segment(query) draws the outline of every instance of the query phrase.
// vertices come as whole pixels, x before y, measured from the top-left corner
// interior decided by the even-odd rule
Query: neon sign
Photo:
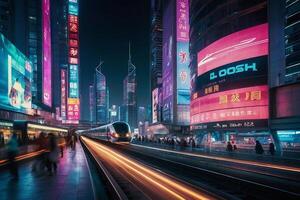
[[[234,67],[230,67],[226,69],[222,69],[217,72],[218,73],[212,72],[210,74],[210,80],[211,80],[215,79],[219,77],[223,77],[234,74],[239,73],[246,72],[251,70],[254,71],[258,71],[255,63],[250,64],[252,63],[247,64],[247,63],[245,64],[241,64]]]

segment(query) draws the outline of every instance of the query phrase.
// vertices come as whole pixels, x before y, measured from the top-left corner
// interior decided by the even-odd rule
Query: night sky
[[[82,0],[80,3],[80,60],[80,80],[81,102],[82,114],[81,118],[85,120],[89,120],[89,110],[87,109],[89,104],[88,93],[89,84],[93,83],[94,69],[98,65],[100,58],[104,61],[102,72],[106,77],[108,86],[110,90],[110,105],[121,105],[123,96],[123,80],[127,73],[128,51],[128,42],[131,41],[132,62],[137,68],[137,100],[139,106],[145,106],[150,103],[149,80],[149,55],[150,19],[149,0]]]

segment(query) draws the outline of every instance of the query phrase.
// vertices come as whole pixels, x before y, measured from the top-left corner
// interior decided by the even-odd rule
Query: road
[[[219,157],[198,155],[192,153],[180,152],[130,144],[115,144],[83,138],[83,140],[98,156],[111,173],[121,185],[132,185],[124,190],[130,199],[221,199],[272,199],[276,198],[293,199],[300,199],[300,168],[294,167],[288,167],[275,164],[265,164],[258,162],[250,161],[252,162]]]

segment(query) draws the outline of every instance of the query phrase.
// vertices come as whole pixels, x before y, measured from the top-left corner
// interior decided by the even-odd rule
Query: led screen
[[[61,110],[60,108],[61,112],[61,118],[64,120],[66,120],[67,104],[67,70],[63,69],[61,69]]]
[[[177,104],[189,105],[190,103],[190,70],[188,64],[189,66],[189,53],[188,49],[189,47],[189,43],[187,42],[177,42]]]
[[[68,98],[68,115],[67,113],[68,120],[76,120],[80,119],[80,112],[79,107],[80,103],[78,98]]]
[[[29,113],[32,103],[31,83],[32,81],[32,67],[28,59],[9,41],[0,33],[0,107],[4,109]]]
[[[168,5],[164,8],[163,25],[163,30],[164,28],[163,35],[163,92],[162,90],[163,96],[163,104],[162,102],[163,118],[164,122],[173,122],[173,106],[174,100],[173,91],[174,81],[173,74],[176,69],[174,65],[176,61],[175,59],[176,55],[175,49],[176,50],[175,46],[176,38],[173,36],[176,36],[175,22],[174,18],[175,4],[170,1],[165,5]]]
[[[212,128],[216,129],[229,128],[251,128],[266,127],[269,114],[269,89],[267,85],[268,61],[268,24],[262,24],[239,31],[222,38],[201,50],[198,54],[198,72],[191,105],[191,124],[197,125],[201,128]]]
[[[51,67],[52,63],[51,52],[51,38],[50,17],[50,0],[43,0],[42,6],[43,10],[42,14],[43,24],[43,42],[42,40],[43,48],[43,62],[42,60],[43,66],[43,81],[42,79],[43,87],[43,103],[48,106],[52,106],[52,78]]]
[[[155,123],[158,121],[158,110],[159,106],[158,108],[159,98],[158,91],[159,89],[157,88],[153,90],[152,93],[152,122]]]

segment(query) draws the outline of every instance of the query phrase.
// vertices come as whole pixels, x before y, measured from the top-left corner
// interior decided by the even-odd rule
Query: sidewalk
[[[42,172],[36,173],[31,171],[31,167],[34,161],[24,163],[19,166],[19,180],[17,181],[11,180],[10,175],[8,170],[4,170],[0,171],[0,189],[1,199],[18,200],[20,199],[25,200],[39,200],[37,199],[46,200],[57,200],[79,199],[86,200],[93,199],[93,189],[87,164],[84,152],[79,141],[76,146],[76,152],[69,149],[64,149],[64,157],[59,160],[57,174],[50,177],[47,172]]]

